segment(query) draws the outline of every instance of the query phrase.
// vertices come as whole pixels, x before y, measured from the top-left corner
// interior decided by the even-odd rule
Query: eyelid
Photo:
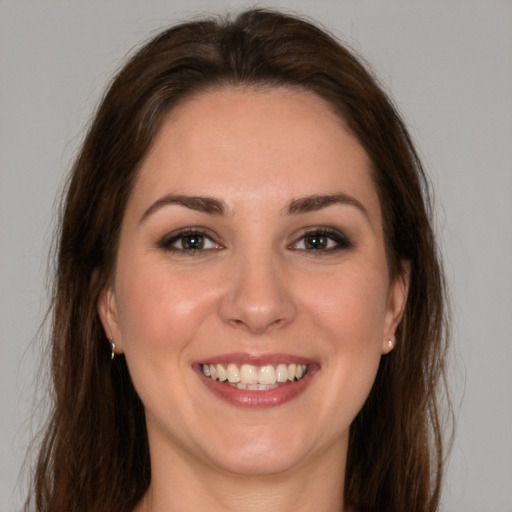
[[[164,250],[180,253],[187,253],[196,254],[224,248],[223,244],[217,240],[219,240],[218,235],[209,229],[204,227],[196,226],[192,226],[175,230],[167,234],[157,242],[158,247]],[[212,242],[217,246],[214,248],[210,248],[198,250],[191,250],[181,249],[173,246],[174,243],[183,237],[189,236],[192,235],[199,235]]]
[[[304,228],[294,236],[292,243],[288,245],[290,249],[300,251],[319,254],[326,254],[342,250],[346,250],[352,248],[354,245],[351,240],[342,230],[326,226],[314,226]],[[334,247],[321,250],[305,249],[300,249],[293,246],[297,245],[302,240],[308,236],[312,236],[313,235],[319,235],[327,237],[334,241],[337,245]]]

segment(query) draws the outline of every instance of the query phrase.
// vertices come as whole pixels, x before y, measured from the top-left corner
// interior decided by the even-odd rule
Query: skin
[[[132,378],[145,407],[152,466],[152,483],[138,510],[162,511],[211,510],[312,510],[323,511],[342,510],[344,474],[350,424],[368,397],[382,355],[392,350],[389,345],[401,317],[407,294],[407,272],[391,283],[386,258],[379,201],[365,151],[328,104],[312,93],[297,90],[228,88],[201,93],[179,105],[168,115],[138,175],[122,222],[115,274],[99,300],[99,312],[107,335],[115,340],[117,351],[125,354]],[[313,360],[319,369],[301,394],[280,406],[265,408],[242,408],[222,400],[206,386],[192,366],[199,361],[234,352],[259,356],[281,353]],[[221,214],[160,201],[167,194],[208,197],[222,202],[225,211]],[[299,212],[290,212],[290,202],[309,195],[341,194],[350,201],[336,202]],[[182,249],[190,239],[176,236],[184,227],[206,236],[202,250]],[[325,236],[326,248],[311,249],[312,236],[327,228],[336,234]]]

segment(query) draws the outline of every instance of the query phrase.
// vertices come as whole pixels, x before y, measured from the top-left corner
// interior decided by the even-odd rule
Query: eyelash
[[[330,228],[321,227],[323,228],[309,228],[303,231],[288,248],[296,250],[313,253],[318,256],[352,248],[353,244],[343,232]],[[195,255],[209,251],[222,249],[224,247],[215,241],[216,236],[210,234],[203,228],[196,228],[192,227],[183,229],[165,236],[158,244],[158,247],[164,250],[180,254]],[[183,246],[184,241],[188,238],[190,243],[194,237],[200,239],[197,243],[200,245],[209,242],[215,247],[191,247],[187,248]],[[300,248],[296,246],[302,242],[306,245],[308,237],[310,244],[325,244],[325,247],[308,247]],[[181,247],[174,246],[181,240]],[[328,246],[333,243],[335,246]]]
[[[215,241],[215,236],[210,234],[203,228],[196,228],[192,227],[190,228],[186,228],[170,234],[164,237],[158,244],[159,247],[164,250],[182,254],[187,253],[190,255],[194,255],[205,251],[218,250],[222,249],[223,247]],[[183,243],[186,238],[192,239],[193,237],[200,238],[203,244],[205,241],[213,243],[215,247],[204,248],[200,247],[199,248],[193,247],[187,248],[183,247]],[[181,240],[181,248],[173,246]]]
[[[328,254],[343,250],[351,249],[353,245],[349,238],[342,231],[330,228],[323,227],[319,228],[309,228],[303,231],[300,235],[289,247],[292,248],[301,242],[305,243],[308,238],[314,243],[314,239],[325,239],[326,247],[324,248],[300,248],[295,247],[296,250],[304,251],[312,253],[316,253],[315,256],[320,256],[327,253]],[[329,242],[334,242],[334,246],[329,247]]]

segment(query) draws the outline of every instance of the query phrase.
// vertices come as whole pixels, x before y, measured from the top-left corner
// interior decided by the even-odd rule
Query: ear
[[[401,321],[406,305],[410,281],[410,274],[411,268],[410,261],[400,261],[400,270],[398,274],[390,284],[384,329],[384,336],[382,348],[382,353],[386,354],[392,351],[396,343],[395,333]]]
[[[115,353],[123,353],[121,331],[119,325],[115,293],[111,285],[109,285],[104,288],[99,297],[97,306],[100,319],[107,338],[115,343]]]

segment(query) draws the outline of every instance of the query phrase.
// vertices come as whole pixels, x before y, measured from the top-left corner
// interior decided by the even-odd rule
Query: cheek
[[[308,308],[312,317],[312,327],[311,336],[322,336],[326,349],[322,363],[325,369],[329,371],[332,381],[333,399],[341,399],[345,403],[350,403],[351,414],[355,415],[364,402],[372,386],[381,358],[385,322],[388,286],[386,271],[377,266],[366,266],[354,265],[349,268],[348,264],[343,271],[337,272],[310,288],[309,303]]]
[[[213,292],[204,292],[204,281],[189,279],[182,273],[171,271],[165,263],[151,264],[147,261],[137,264],[132,261],[130,265],[120,261],[116,278],[116,301],[121,332],[123,350],[134,385],[143,403],[147,413],[157,418],[162,418],[162,404],[166,403],[171,411],[180,406],[183,394],[187,393],[186,380],[182,378],[189,371],[190,359],[188,351],[197,335],[198,330],[205,321],[215,299],[211,299]],[[180,424],[177,418],[167,417],[168,424]]]
[[[327,331],[334,346],[343,345],[345,350],[358,352],[377,347],[380,353],[383,333],[387,299],[387,279],[383,277],[382,273],[370,268],[370,270],[360,267],[356,267],[335,273],[318,282],[314,287],[309,287],[309,309],[314,316],[316,324]]]
[[[325,409],[319,413],[331,427],[333,434],[347,429],[366,401],[374,382],[381,359],[387,289],[387,282],[380,278],[380,274],[364,273],[367,279],[361,278],[362,274],[355,272],[350,274],[334,275],[321,286],[315,288],[310,296],[310,311],[313,317],[311,336],[323,336],[322,366],[328,381],[327,387],[328,391],[325,403]],[[328,286],[329,294],[325,291]]]
[[[214,301],[215,290],[204,290],[203,283],[191,277],[190,279],[166,268],[165,264],[157,265],[125,265],[126,271],[123,276],[123,269],[120,265],[119,284],[116,288],[116,295],[123,345],[126,353],[144,346],[145,350],[155,350],[156,356],[163,351],[175,350],[184,345],[192,338],[211,308]]]

